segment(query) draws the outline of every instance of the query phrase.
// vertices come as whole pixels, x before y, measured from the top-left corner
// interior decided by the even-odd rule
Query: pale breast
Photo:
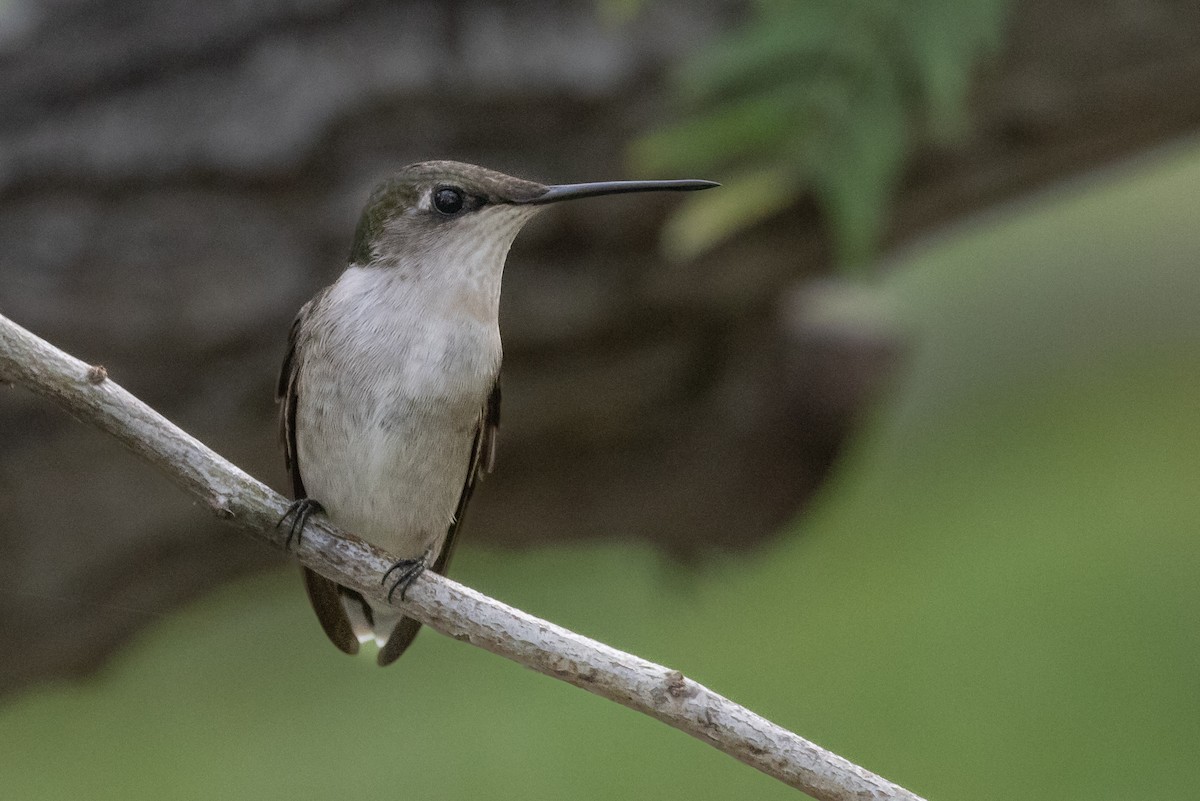
[[[321,503],[332,521],[401,558],[419,558],[428,548],[439,549],[453,517],[466,478],[473,440],[483,406],[498,373],[500,356],[498,331],[476,321],[403,314],[403,310],[379,306],[335,287],[327,306],[315,311],[300,368],[296,415],[298,464],[308,495]],[[424,317],[414,326],[413,317]]]

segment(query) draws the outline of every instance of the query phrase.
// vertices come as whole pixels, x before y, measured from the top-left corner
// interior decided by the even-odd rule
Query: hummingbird
[[[474,487],[494,465],[501,403],[499,305],[503,269],[510,246],[521,228],[545,206],[562,201],[619,193],[708,189],[718,184],[699,180],[629,181],[545,185],[465,163],[430,160],[405,167],[375,188],[359,220],[345,272],[302,307],[292,326],[277,389],[281,434],[295,500],[280,525],[291,519],[288,542],[300,536],[309,515],[318,514],[397,558],[384,577],[389,599],[404,592],[423,571],[446,572]],[[361,643],[375,639],[380,666],[401,657],[417,633],[421,623],[303,567],[307,596],[326,635],[342,652],[357,654]]]

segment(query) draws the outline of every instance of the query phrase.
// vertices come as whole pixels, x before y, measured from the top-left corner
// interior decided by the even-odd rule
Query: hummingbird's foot
[[[309,519],[315,513],[324,513],[324,508],[319,502],[310,498],[302,498],[292,502],[288,509],[276,524],[277,529],[281,528],[290,518],[291,520],[285,545],[285,549],[290,550],[294,540],[297,547],[301,543],[303,530]]]
[[[417,559],[403,559],[398,561],[387,570],[380,583],[386,585],[391,577],[395,574],[394,582],[388,592],[387,599],[390,603],[398,590],[401,601],[405,600],[405,595],[408,589],[415,581],[430,565],[428,553]]]

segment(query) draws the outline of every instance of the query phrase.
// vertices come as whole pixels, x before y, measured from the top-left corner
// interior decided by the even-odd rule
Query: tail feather
[[[418,621],[409,617],[401,617],[391,630],[390,634],[378,653],[377,661],[380,666],[386,666],[397,660],[407,649],[419,631],[422,624]]]
[[[311,604],[324,631],[333,644],[347,654],[358,654],[360,641],[348,615],[343,600],[343,593],[348,592],[331,580],[307,568],[302,568],[304,583]]]
[[[419,631],[421,624],[413,618],[406,617],[390,606],[374,606],[355,591],[346,588],[304,567],[303,576],[309,599],[325,633],[334,645],[347,654],[358,654],[361,643],[373,639],[379,647],[377,661],[380,666],[391,664],[405,652]]]

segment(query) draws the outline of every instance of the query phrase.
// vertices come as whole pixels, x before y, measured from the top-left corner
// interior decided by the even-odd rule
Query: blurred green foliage
[[[1192,799],[1200,779],[1200,638],[1200,581],[1200,228],[1195,222],[1200,146],[1127,174],[1085,184],[970,227],[908,258],[876,285],[912,331],[912,349],[889,397],[873,416],[813,510],[772,547],[681,575],[643,548],[617,545],[496,554],[467,544],[457,559],[455,577],[520,607],[681,670],[749,707],[933,799]],[[35,690],[0,709],[0,796],[17,799],[313,799],[390,796],[429,799],[794,799],[798,794],[660,723],[428,631],[391,669],[339,654],[323,640],[292,570],[240,583],[149,631],[91,682]]]
[[[642,139],[632,153],[639,170],[720,178],[726,189],[687,198],[665,232],[667,252],[685,257],[704,250],[809,192],[814,193],[829,225],[839,263],[854,266],[871,258],[886,221],[887,209],[908,156],[919,142],[951,138],[966,124],[966,94],[977,67],[1000,43],[1009,3],[1004,0],[756,0],[749,22],[686,60],[674,79],[685,110],[682,120]]]

